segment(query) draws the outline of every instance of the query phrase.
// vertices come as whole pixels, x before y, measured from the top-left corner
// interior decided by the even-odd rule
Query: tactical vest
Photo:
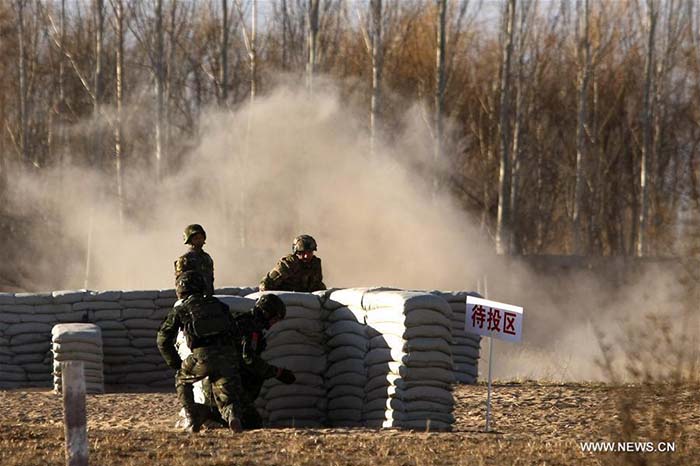
[[[182,306],[185,314],[184,331],[189,337],[194,339],[209,340],[214,337],[221,336],[232,331],[232,319],[227,308],[222,302],[215,298],[210,296],[192,296],[185,301]]]

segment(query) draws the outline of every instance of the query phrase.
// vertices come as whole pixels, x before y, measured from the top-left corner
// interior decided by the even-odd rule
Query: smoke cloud
[[[624,315],[638,316],[673,298],[678,284],[660,274],[644,279],[638,286],[622,290],[611,289],[597,277],[584,274],[560,278],[537,274],[522,263],[493,255],[491,241],[479,231],[479,222],[460,209],[447,194],[433,195],[431,177],[409,170],[410,162],[430,160],[431,136],[422,119],[409,113],[420,111],[410,105],[403,134],[393,136],[390,144],[380,138],[375,155],[370,154],[365,110],[343,101],[330,85],[311,96],[294,86],[279,86],[274,92],[235,112],[209,111],[200,123],[201,143],[186,154],[180,170],[168,172],[159,183],[142,163],[126,164],[124,183],[128,214],[121,224],[114,193],[114,175],[95,169],[65,167],[39,179],[28,175],[14,177],[12,202],[25,207],[29,203],[46,208],[58,222],[59,238],[38,233],[32,239],[40,251],[35,267],[49,267],[43,257],[59,257],[61,266],[51,271],[56,288],[125,289],[173,288],[173,261],[183,252],[182,231],[187,224],[201,223],[208,233],[205,249],[214,257],[216,286],[254,286],[279,258],[289,252],[293,237],[304,232],[315,236],[324,266],[324,280],[329,287],[389,286],[407,289],[476,290],[478,282],[488,275],[488,298],[525,306],[525,340],[520,346],[497,341],[494,366],[495,377],[570,380],[595,379],[601,376],[593,359],[600,354],[593,327],[612,328]],[[130,160],[152,158],[151,154],[132,155]],[[480,370],[484,375],[487,363],[483,357]],[[487,355],[487,344],[482,344],[482,354]]]

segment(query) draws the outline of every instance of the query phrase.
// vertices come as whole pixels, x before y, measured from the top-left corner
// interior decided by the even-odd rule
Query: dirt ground
[[[492,401],[492,433],[483,433],[487,388],[484,384],[456,387],[455,392],[457,421],[452,432],[445,433],[364,429],[263,429],[234,434],[225,429],[211,429],[195,434],[187,434],[175,428],[178,408],[175,393],[112,393],[88,396],[88,430],[90,465],[387,465],[461,465],[700,464],[700,407],[697,387],[675,387],[671,396],[665,388],[613,387],[602,384],[557,384],[525,382],[495,384]],[[65,464],[61,397],[47,390],[0,390],[0,465]],[[594,453],[582,451],[580,442],[623,442],[672,442],[676,452],[625,453],[621,452]]]

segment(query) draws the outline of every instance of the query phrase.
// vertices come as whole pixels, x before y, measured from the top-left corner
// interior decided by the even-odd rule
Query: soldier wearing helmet
[[[236,320],[240,337],[240,350],[241,356],[240,369],[242,384],[246,400],[254,401],[259,395],[263,384],[266,379],[274,377],[286,384],[291,384],[297,379],[290,370],[272,365],[266,362],[261,356],[266,346],[265,331],[286,316],[286,307],[281,298],[274,294],[264,294],[258,298],[252,311],[238,316]],[[244,429],[254,429],[262,426],[261,418],[253,403],[244,406],[241,422]]]
[[[254,404],[255,399],[259,396],[263,384],[266,379],[274,377],[286,384],[294,383],[297,377],[289,370],[269,364],[260,356],[266,347],[265,332],[276,323],[284,318],[286,314],[286,305],[276,294],[265,294],[258,298],[252,310],[235,316],[235,324],[236,328],[234,342],[239,351],[238,370],[240,374],[242,395],[241,400],[241,425],[243,429],[254,429],[262,427],[262,420]],[[215,408],[200,404],[196,404],[191,410],[198,416],[197,423],[204,423],[208,421],[220,424],[226,424],[226,420],[221,412]],[[216,399],[215,395],[210,392],[209,399]],[[209,389],[203,386],[204,391]]]
[[[190,250],[177,259],[174,264],[176,282],[182,273],[192,270],[199,272],[203,277],[206,283],[205,294],[214,295],[214,268],[213,261],[210,255],[203,250],[203,246],[206,241],[206,233],[202,226],[198,224],[191,224],[186,227],[183,234],[184,244],[189,245]]]
[[[276,265],[261,281],[259,287],[261,291],[276,290],[304,292],[311,292],[327,289],[322,279],[322,271],[321,260],[313,254],[317,249],[316,241],[309,235],[304,234],[295,238],[292,245],[292,253],[280,259]]]
[[[245,408],[251,404],[242,388],[240,369],[240,352],[236,342],[239,334],[235,318],[226,305],[212,296],[205,294],[206,282],[199,272],[191,270],[183,272],[178,278],[176,285],[177,294],[180,299],[162,322],[157,335],[157,346],[166,363],[176,371],[176,390],[179,402],[185,410],[187,431],[198,432],[205,420],[194,401],[193,384],[208,377],[218,409],[223,420],[231,430],[239,432],[242,428],[241,421]],[[183,362],[175,348],[175,342],[180,329],[184,334],[191,353]]]

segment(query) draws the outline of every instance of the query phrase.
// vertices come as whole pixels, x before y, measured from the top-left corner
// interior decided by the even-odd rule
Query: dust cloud
[[[408,289],[477,290],[477,282],[488,276],[488,298],[525,306],[525,339],[521,345],[496,342],[495,377],[573,380],[601,378],[594,359],[600,354],[593,327],[611,328],[624,312],[639,315],[653,301],[663,302],[676,291],[667,279],[642,283],[653,298],[643,300],[635,289],[612,290],[594,276],[574,277],[565,281],[533,272],[526,264],[494,256],[491,240],[479,232],[478,219],[470,218],[447,194],[432,195],[430,175],[413,173],[405,162],[431,158],[431,136],[421,118],[407,115],[404,134],[388,143],[380,138],[375,155],[370,155],[365,110],[343,101],[331,85],[311,96],[294,86],[279,86],[274,92],[235,112],[211,111],[201,118],[201,143],[186,154],[181,168],[170,172],[159,182],[142,165],[126,167],[124,182],[128,214],[121,224],[114,192],[114,174],[68,166],[38,180],[26,175],[15,179],[14,202],[42,205],[58,219],[59,238],[37,236],[32,239],[48,255],[61,257],[54,275],[58,288],[121,289],[172,288],[174,259],[185,251],[181,232],[188,223],[201,223],[208,233],[205,249],[214,257],[216,286],[254,286],[280,257],[288,253],[294,236],[305,232],[316,237],[324,267],[324,280],[329,287],[387,286]],[[130,160],[153,158],[151,153],[132,155]],[[479,368],[484,377],[487,364],[484,356]],[[488,355],[485,342],[481,354]]]

